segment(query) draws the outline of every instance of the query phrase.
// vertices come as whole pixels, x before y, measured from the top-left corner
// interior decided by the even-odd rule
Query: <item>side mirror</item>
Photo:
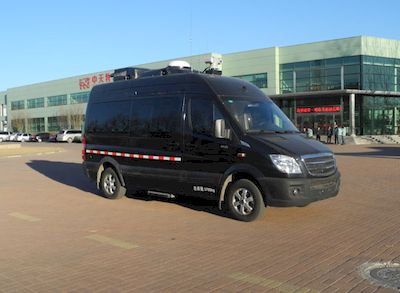
[[[226,129],[225,122],[225,120],[223,119],[219,119],[215,120],[215,137],[217,138],[230,139],[230,129]]]

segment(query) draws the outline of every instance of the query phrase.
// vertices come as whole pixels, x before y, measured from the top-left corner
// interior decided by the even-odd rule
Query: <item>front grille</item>
[[[316,154],[306,155],[302,156],[302,160],[304,163],[306,168],[310,175],[318,177],[323,177],[331,175],[335,173],[336,169],[336,162],[334,157],[333,154],[329,153],[319,153],[321,154]]]

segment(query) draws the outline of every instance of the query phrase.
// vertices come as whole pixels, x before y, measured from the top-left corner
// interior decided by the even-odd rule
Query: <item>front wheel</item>
[[[265,212],[265,205],[260,191],[256,185],[249,180],[245,179],[240,179],[232,184],[227,191],[226,202],[227,207],[231,215],[237,220],[249,222],[258,219],[262,218]]]
[[[108,168],[102,173],[100,181],[100,187],[105,197],[111,199],[116,199],[120,198],[125,195],[126,189],[122,186],[118,177],[114,170],[112,168]]]

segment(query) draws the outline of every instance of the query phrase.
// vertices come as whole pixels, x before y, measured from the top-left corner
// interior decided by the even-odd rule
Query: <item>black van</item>
[[[176,195],[205,197],[219,202],[219,208],[225,207],[235,219],[250,222],[263,214],[266,206],[304,206],[314,201],[336,196],[339,190],[340,178],[333,153],[322,144],[301,134],[274,102],[255,86],[243,80],[212,74],[198,73],[183,67],[178,68],[170,66],[160,70],[150,70],[131,68],[115,71],[113,83],[97,85],[91,91],[87,108],[82,153],[84,171],[87,176],[97,182],[97,186],[107,198],[117,198],[129,193],[140,191],[172,197]]]

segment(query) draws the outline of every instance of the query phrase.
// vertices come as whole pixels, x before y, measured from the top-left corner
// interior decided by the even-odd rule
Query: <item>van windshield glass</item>
[[[276,104],[269,100],[235,98],[231,97],[224,97],[223,101],[228,110],[239,123],[243,129],[248,133],[290,133],[299,132],[293,124],[288,118],[280,109]]]

